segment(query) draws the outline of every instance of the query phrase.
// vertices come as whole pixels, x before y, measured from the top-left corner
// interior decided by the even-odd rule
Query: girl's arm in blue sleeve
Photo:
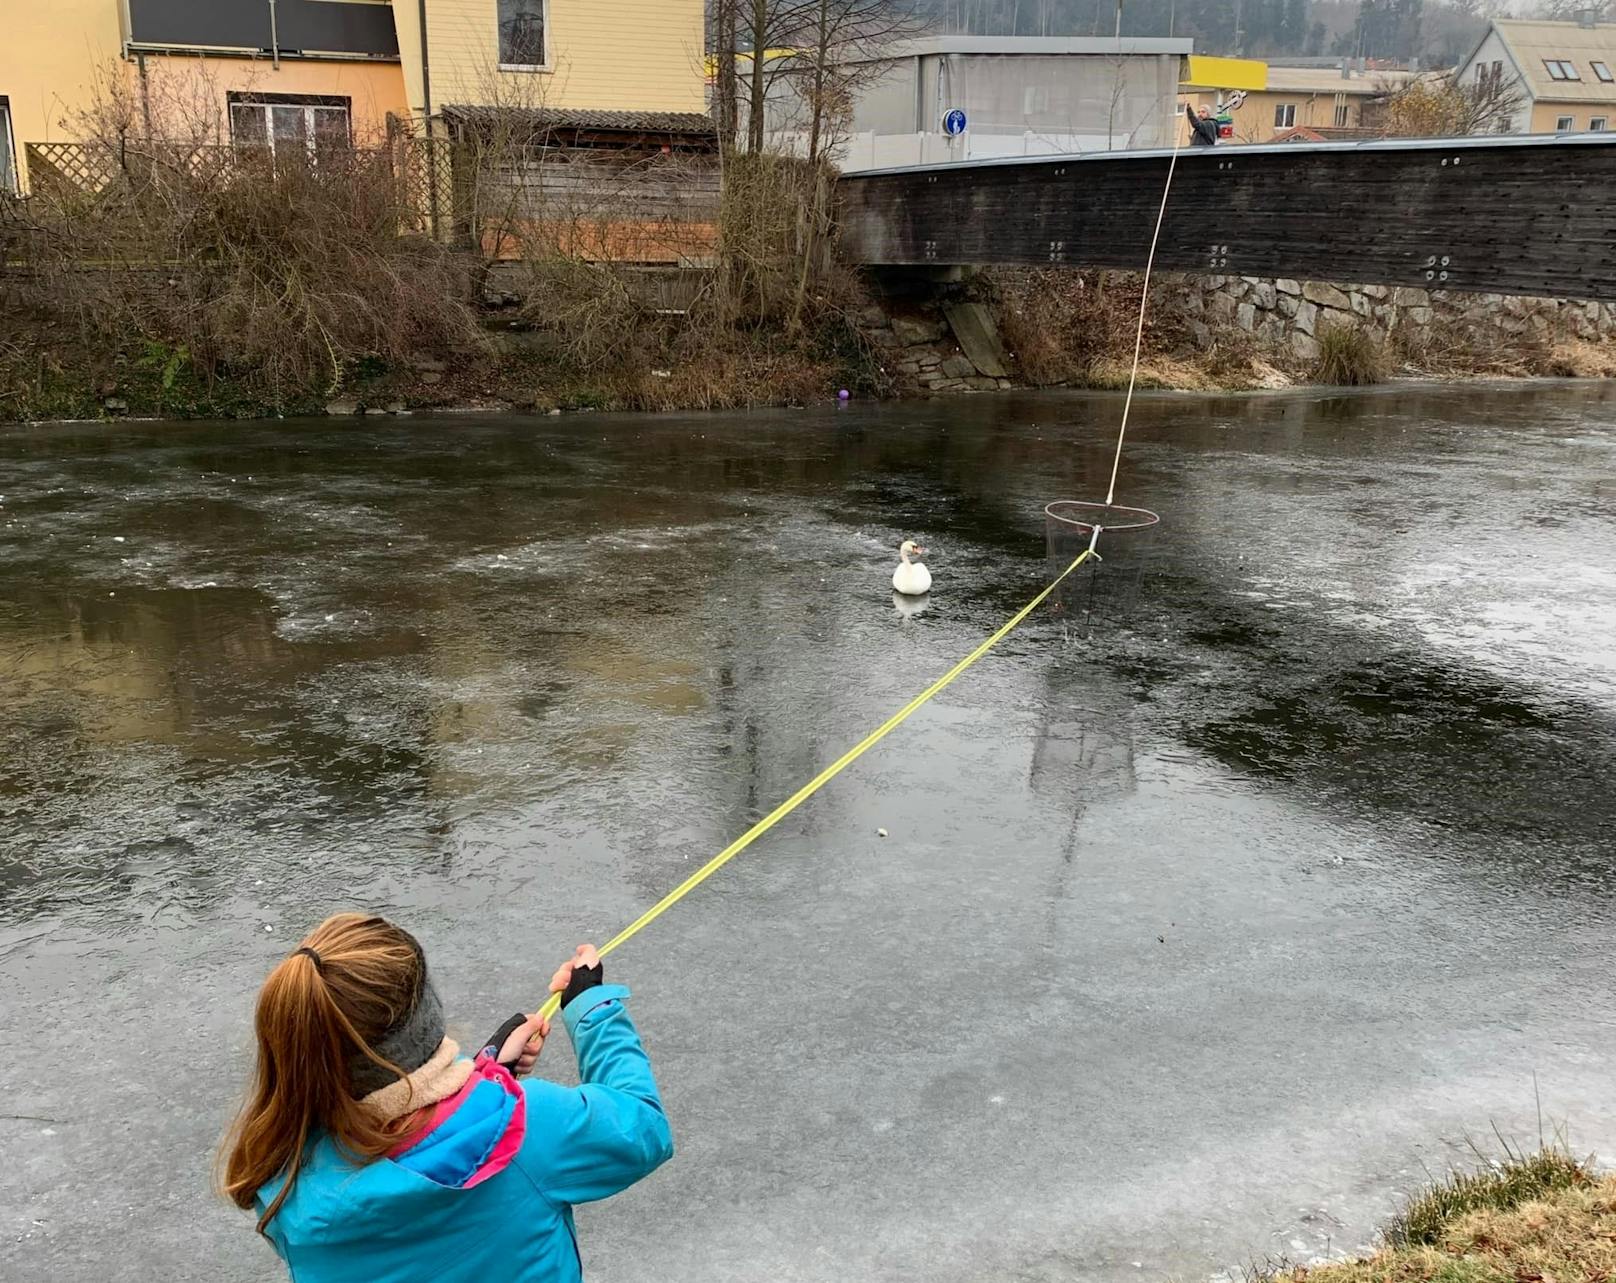
[[[622,986],[598,985],[582,992],[561,1013],[576,1052],[581,1085],[570,1089],[540,1082],[529,1084],[529,1102],[535,1115],[542,1112],[547,1133],[536,1176],[543,1192],[559,1203],[574,1204],[607,1198],[643,1178],[673,1155],[671,1132],[646,1053],[622,1000],[630,992]]]

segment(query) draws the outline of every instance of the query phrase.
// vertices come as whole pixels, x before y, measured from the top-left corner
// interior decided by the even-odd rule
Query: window
[[[1557,81],[1580,81],[1581,77],[1574,63],[1566,60],[1544,59],[1544,64],[1550,78]]]
[[[504,69],[538,69],[547,67],[546,30],[545,16],[546,0],[498,0],[499,65]]]
[[[1592,61],[1590,65],[1597,79],[1605,83],[1616,83],[1616,78],[1608,64],[1602,61]]]
[[[0,191],[15,194],[18,190],[11,117],[8,98],[0,95]]]
[[[1567,132],[1574,129],[1574,117],[1570,116],[1559,116],[1556,121],[1555,132]]]
[[[1337,127],[1346,127],[1349,123],[1349,108],[1347,104],[1340,103],[1335,106],[1334,117],[1334,122]]]
[[[1589,131],[1594,132],[1605,132],[1608,128],[1608,118],[1604,116],[1591,117],[1589,124]]]
[[[313,160],[351,147],[350,100],[346,98],[300,95],[230,94],[231,137],[237,146],[266,147],[277,159],[300,155]]]
[[[1296,104],[1280,104],[1275,106],[1274,123],[1275,128],[1286,128],[1294,126],[1295,122]]]

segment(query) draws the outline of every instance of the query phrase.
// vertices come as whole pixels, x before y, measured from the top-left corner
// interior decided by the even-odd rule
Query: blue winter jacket
[[[638,1181],[672,1156],[672,1138],[646,1054],[623,1002],[628,989],[601,984],[580,994],[561,1012],[576,1051],[581,1086],[571,1088],[540,1080],[516,1081],[484,1059],[448,1114],[405,1152],[357,1165],[324,1136],[312,1143],[293,1190],[266,1229],[295,1283],[575,1283],[582,1273],[572,1214],[572,1205],[606,1198]],[[256,1194],[261,1214],[283,1183],[276,1177]]]

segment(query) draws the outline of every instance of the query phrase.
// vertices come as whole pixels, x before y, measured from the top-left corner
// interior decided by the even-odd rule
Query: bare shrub
[[[721,313],[731,324],[746,325],[800,321],[805,304],[806,285],[828,265],[829,242],[822,224],[827,218],[829,173],[825,166],[786,156],[747,152],[726,156],[718,242],[718,296]]]
[[[1000,324],[1007,344],[1028,383],[1046,386],[1070,382],[1087,383],[1119,362],[1131,364],[1142,282],[1137,276],[1102,272],[1076,272],[1066,269],[1030,269],[996,273],[990,279],[999,297]],[[1153,308],[1146,318],[1144,355],[1156,354],[1161,348],[1160,312]]]
[[[1426,374],[1445,377],[1489,376],[1511,378],[1545,372],[1550,350],[1549,342],[1524,335],[1513,336],[1508,343],[1500,342],[1496,330],[1461,315],[1437,314],[1423,324],[1403,323],[1394,335],[1395,350],[1406,364]]]
[[[631,276],[620,265],[555,255],[524,262],[521,273],[525,294],[522,316],[530,325],[553,336],[554,348],[576,371],[593,372],[615,366],[641,365],[652,358],[658,339],[665,339],[668,328]]]
[[[225,373],[273,399],[338,389],[350,362],[365,356],[401,363],[414,351],[474,346],[481,335],[467,300],[464,265],[448,248],[410,233],[421,221],[404,144],[372,151],[323,140],[318,149],[221,146],[216,101],[176,87],[154,106],[132,100],[126,77],[107,75],[100,93],[76,122],[81,141],[42,148],[31,167],[33,193],[9,213],[12,233],[24,247],[18,285],[43,309],[75,326],[85,346],[123,348],[155,344],[207,381]],[[146,136],[161,127],[166,139]]]

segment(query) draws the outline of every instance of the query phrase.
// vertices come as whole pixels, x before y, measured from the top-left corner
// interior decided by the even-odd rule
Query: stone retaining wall
[[[872,306],[859,315],[860,327],[868,341],[877,349],[881,364],[901,390],[916,390],[931,394],[1007,389],[1013,386],[1011,379],[989,375],[978,369],[955,338],[941,304],[908,302],[900,305]]]
[[[1591,341],[1616,339],[1616,304],[1393,287],[1231,276],[1174,276],[1162,278],[1172,288],[1189,330],[1201,347],[1210,347],[1217,332],[1240,331],[1304,361],[1318,356],[1317,334],[1331,324],[1357,326],[1384,340],[1405,327],[1445,323],[1468,331],[1473,341],[1502,343],[1567,339]]]

